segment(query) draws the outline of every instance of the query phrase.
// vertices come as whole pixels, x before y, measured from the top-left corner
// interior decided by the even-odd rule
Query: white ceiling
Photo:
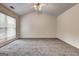
[[[62,13],[76,4],[77,3],[47,3],[47,5],[42,8],[42,12],[44,13],[51,14],[55,16],[57,16]],[[3,5],[13,11],[19,15],[24,15],[29,13],[34,12],[34,10],[32,6],[33,6],[33,3],[3,3]],[[16,9],[11,9],[10,6],[12,6]]]

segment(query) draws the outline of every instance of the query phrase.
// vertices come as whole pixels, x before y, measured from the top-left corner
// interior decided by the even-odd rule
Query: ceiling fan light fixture
[[[37,11],[41,11],[43,6],[47,5],[43,3],[35,3],[33,6],[34,10]]]
[[[39,11],[43,10],[42,9],[42,6],[39,6]]]

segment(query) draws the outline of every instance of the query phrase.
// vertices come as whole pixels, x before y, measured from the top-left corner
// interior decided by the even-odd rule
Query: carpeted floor
[[[70,45],[69,45],[58,39],[20,39],[18,40],[17,40],[1,48],[0,49],[0,56],[79,56],[79,49],[75,48]]]

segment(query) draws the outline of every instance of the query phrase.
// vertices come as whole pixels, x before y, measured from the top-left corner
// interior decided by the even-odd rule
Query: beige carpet
[[[58,39],[21,39],[17,40],[1,48],[0,49],[0,56],[79,56],[79,49],[77,49],[73,47],[72,46],[65,43]]]

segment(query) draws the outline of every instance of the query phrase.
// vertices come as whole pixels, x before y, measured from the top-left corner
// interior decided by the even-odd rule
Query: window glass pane
[[[6,37],[6,30],[4,28],[0,28],[0,39],[5,39]]]
[[[4,14],[0,13],[0,27],[6,27],[6,18],[5,20],[6,16]]]
[[[13,27],[11,28],[16,27],[16,22],[15,18],[13,18],[9,16],[7,16],[7,27]]]
[[[16,32],[15,28],[8,28],[7,31],[7,39],[11,39],[16,37]]]
[[[7,38],[10,39],[17,37],[16,36],[16,19],[9,16],[7,16]]]
[[[0,38],[1,40],[6,38],[6,18],[5,20],[6,16],[4,14],[0,13]]]

